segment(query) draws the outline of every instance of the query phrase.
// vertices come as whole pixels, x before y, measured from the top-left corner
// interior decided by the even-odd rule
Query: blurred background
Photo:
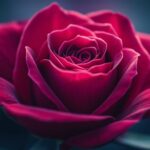
[[[57,2],[67,9],[71,9],[79,11],[83,13],[87,13],[87,12],[99,10],[104,9],[110,9],[112,10],[121,12],[127,15],[133,22],[137,30],[150,33],[150,0],[55,0]],[[35,12],[54,1],[54,0],[0,0],[0,22],[5,22],[15,20],[21,20],[26,19],[32,16]]]
[[[98,10],[107,9],[123,13],[131,19],[134,24],[137,31],[143,32],[150,33],[150,0],[69,0],[54,0],[66,9],[70,9],[85,13]],[[7,117],[3,111],[4,110],[0,110],[0,150],[47,150],[51,149],[52,150],[56,150],[57,145],[55,141],[50,141],[46,139],[39,139],[31,135],[22,127],[16,124],[14,121]],[[46,6],[52,2],[55,2],[52,0],[0,0],[0,22],[6,22],[18,20],[24,20],[29,18],[37,11]],[[119,144],[117,142],[113,142],[103,147],[95,150],[108,150],[112,149],[117,150],[139,150],[139,149],[143,150],[143,148],[137,148],[131,147],[127,145]],[[150,120],[145,120],[133,127],[130,131],[145,134],[150,135]],[[144,137],[136,136],[137,141],[132,143],[144,140]],[[147,142],[144,143],[144,145],[149,144],[149,150],[150,148],[150,139],[146,138]]]

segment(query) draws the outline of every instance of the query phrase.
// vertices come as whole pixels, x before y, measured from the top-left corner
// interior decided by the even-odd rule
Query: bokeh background
[[[150,0],[55,0],[57,2],[67,9],[71,9],[79,11],[83,13],[86,13],[92,11],[104,9],[110,9],[112,10],[121,12],[127,15],[133,22],[137,30],[150,33]],[[32,16],[35,12],[54,1],[54,0],[0,0],[0,22],[4,22],[16,20],[21,20],[26,19]]]
[[[150,33],[150,0],[54,0],[66,9],[70,9],[79,11],[83,13],[99,10],[105,9],[109,9],[114,11],[121,12],[128,16],[134,24],[137,31],[142,32]],[[55,140],[51,141],[46,139],[40,139],[31,135],[28,131],[22,127],[18,125],[12,120],[0,109],[0,150],[47,150],[51,149],[52,150],[56,150],[57,145]],[[52,2],[55,2],[52,0],[0,0],[0,22],[6,22],[18,20],[25,20],[29,18],[37,11],[46,6]],[[96,150],[108,150],[112,149],[117,150],[137,150],[141,148],[136,148],[125,145],[119,144],[115,141],[101,148],[97,148]],[[150,135],[150,120],[145,120],[133,127],[130,131],[134,132],[133,131]],[[149,141],[150,144],[150,138]]]

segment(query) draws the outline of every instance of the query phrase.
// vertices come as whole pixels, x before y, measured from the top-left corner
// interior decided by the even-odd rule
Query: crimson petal
[[[137,75],[137,65],[139,54],[134,51],[135,50],[129,49],[123,49],[123,59],[120,64],[118,68],[118,69],[122,75],[116,86],[112,92],[109,96],[104,102],[101,106],[98,107],[96,111],[94,111],[94,114],[101,114],[105,113],[109,111],[111,111],[112,107],[121,99],[130,87],[134,77]]]
[[[46,137],[66,138],[66,137],[78,134],[78,133],[85,132],[92,129],[96,128],[100,126],[104,126],[114,120],[111,116],[99,116],[91,115],[75,114],[56,111],[45,109],[44,109],[37,107],[33,107],[25,105],[20,104],[18,98],[17,98],[15,89],[13,85],[7,81],[1,78],[0,79],[0,92],[1,90],[0,97],[0,104],[9,115],[10,116],[14,118],[19,123],[26,127],[32,132],[38,135]]]
[[[95,23],[89,23],[84,25],[85,27],[93,31],[101,31],[113,34],[117,35],[116,31],[114,30],[112,25],[108,23],[99,23],[93,22]]]
[[[137,120],[120,120],[122,121],[117,121],[105,126],[106,127],[99,128],[88,132],[84,134],[81,134],[77,136],[69,138],[62,144],[62,147],[69,146],[74,146],[82,148],[89,148],[98,147],[103,145],[109,142],[110,142],[120,135],[126,132],[129,128],[130,127],[136,123],[137,123]]]
[[[21,124],[31,131],[33,133],[39,136],[53,138],[60,138],[60,139],[69,137],[73,135],[75,135],[79,133],[83,133],[87,131],[101,126],[102,127],[113,121],[113,118],[110,116],[100,116],[88,115],[74,114],[61,112],[38,108],[28,106],[17,103],[11,104],[4,103],[3,106],[7,113]]]
[[[148,79],[150,75],[150,56],[148,52],[144,47],[141,42],[140,38],[137,34],[135,30],[133,25],[127,17],[121,14],[109,11],[99,11],[101,12],[92,13],[88,14],[89,17],[96,22],[101,23],[110,23],[116,31],[118,35],[122,40],[123,42],[123,46],[126,47],[134,49],[134,50],[142,55],[139,57],[138,66],[138,74],[132,85],[132,90],[130,91],[129,98],[133,99],[138,93],[145,89],[149,87],[149,85],[150,81],[145,81],[145,79]],[[148,67],[145,67],[146,66]]]
[[[114,85],[115,80],[112,80],[113,77],[115,79],[116,74],[116,70],[112,70],[109,74],[100,73],[96,74],[89,73],[88,70],[74,70],[76,71],[68,70],[64,70],[60,68],[59,68],[49,60],[44,60],[42,61],[41,62],[41,66],[43,69],[43,75],[51,87],[63,102],[71,111],[75,112],[79,112],[88,113],[90,112],[97,107],[108,93]],[[102,94],[99,93],[104,93]]]
[[[16,103],[17,101],[15,89],[13,85],[9,82],[2,78],[0,78],[0,92],[1,90],[0,95],[0,106],[4,105],[2,104],[5,103],[9,103],[7,104],[12,103]]]
[[[40,90],[49,100],[50,101],[58,107],[58,109],[65,111],[67,110],[63,104],[57,97],[53,92],[51,89],[44,80],[37,67],[33,57],[33,51],[28,47],[26,47],[26,61],[28,68],[28,76],[32,79],[33,83],[34,83],[38,86]],[[47,104],[49,103],[48,101]]]
[[[65,41],[75,38],[77,35],[86,36],[94,36],[94,33],[93,33],[88,29],[78,25],[69,24],[71,25],[68,26],[64,29],[60,30],[56,30],[48,34],[48,43],[49,49],[50,49],[58,53],[59,48],[61,44]]]
[[[150,34],[142,33],[138,33],[138,35],[142,43],[145,48],[149,53],[150,55]]]
[[[16,55],[17,49],[24,26],[25,26],[26,22],[14,22],[10,23],[0,24],[0,71],[0,76],[10,81],[12,81],[12,74],[15,62]]]
[[[64,28],[70,24],[84,24],[89,22],[90,20],[89,18],[81,14],[71,11],[67,11],[62,9],[58,4],[54,3],[49,6],[43,9],[33,16],[28,22],[22,35],[22,36],[18,50],[17,54],[15,67],[13,77],[14,83],[16,88],[19,95],[25,103],[27,98],[28,99],[32,98],[31,94],[32,95],[30,87],[30,81],[27,75],[27,68],[25,58],[25,46],[27,46],[32,47],[37,55],[40,51],[40,49],[43,44],[46,40],[47,38],[47,34],[51,32],[53,30],[60,29]],[[40,32],[41,30],[42,28],[42,32]]]
[[[70,138],[69,138],[63,143],[64,147],[66,145],[72,145],[84,148],[88,148],[93,147],[100,146],[115,139],[116,138],[127,131],[130,127],[137,123],[144,117],[149,117],[150,115],[150,89],[148,89],[144,91],[137,96],[130,105],[129,107],[126,107],[125,111],[122,115],[122,119],[114,122],[104,127],[96,129],[92,131],[86,132],[88,133],[83,134]]]

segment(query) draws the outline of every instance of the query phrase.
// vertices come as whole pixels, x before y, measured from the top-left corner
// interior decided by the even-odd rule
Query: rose
[[[55,3],[39,12],[26,23],[15,23],[1,24],[0,29],[0,94],[0,103],[7,113],[9,115],[33,133],[43,137],[55,138],[64,140],[63,145],[69,145],[87,148],[101,145],[107,143],[126,131],[130,127],[139,121],[144,117],[148,116],[150,105],[150,91],[149,86],[150,64],[150,57],[149,53],[150,47],[150,35],[137,33],[128,18],[118,13],[108,12],[97,12],[84,15],[77,12],[64,10]],[[16,63],[13,62],[16,58]]]

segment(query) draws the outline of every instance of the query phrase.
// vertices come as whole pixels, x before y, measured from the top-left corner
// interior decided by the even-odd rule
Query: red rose
[[[150,103],[150,83],[149,79],[150,71],[150,35],[140,34],[135,31],[128,18],[120,14],[108,11],[102,12],[102,11],[84,15],[77,12],[64,10],[55,3],[39,12],[26,23],[18,23],[0,24],[0,104],[11,117],[24,126],[34,134],[44,137],[55,138],[64,140],[64,144],[86,148],[101,145],[112,140],[124,132],[130,127],[145,117],[149,115]],[[17,62],[14,64],[14,59]]]

